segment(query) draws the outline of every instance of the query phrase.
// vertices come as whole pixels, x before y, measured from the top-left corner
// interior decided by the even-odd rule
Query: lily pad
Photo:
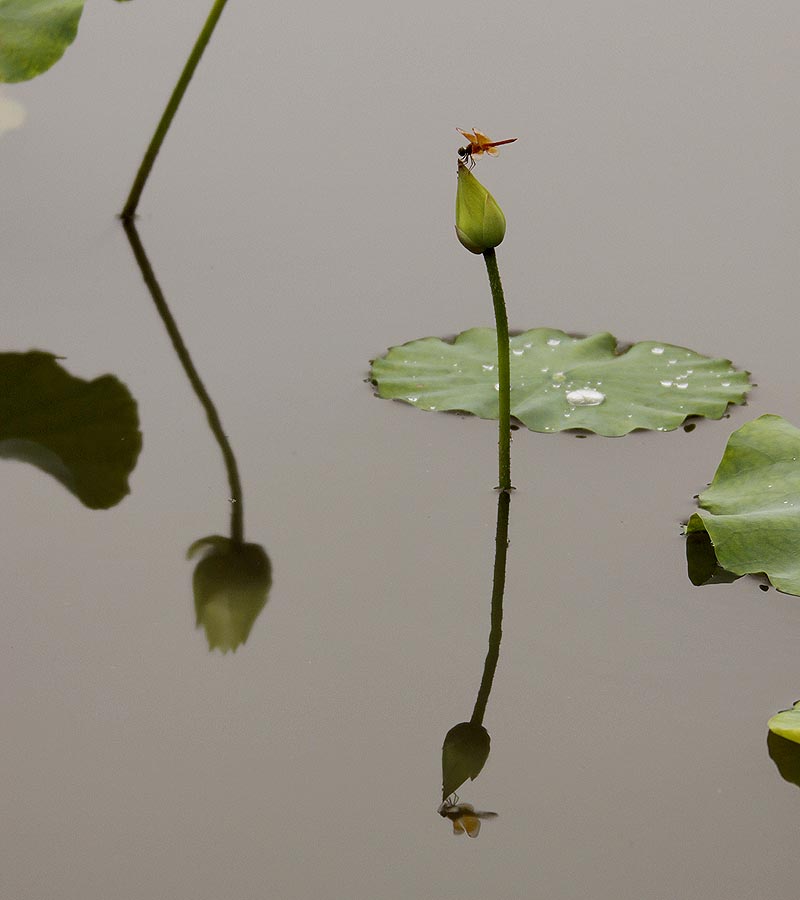
[[[75,39],[84,4],[83,0],[0,0],[0,82],[18,82],[31,79],[45,71],[60,59],[66,49]]]
[[[128,477],[134,468],[142,445],[136,403],[125,385],[111,374],[87,381],[72,376],[61,367],[53,354],[37,351],[25,353],[0,353],[0,458],[13,459],[30,463],[54,477],[90,509],[105,509],[114,506],[129,492]]]
[[[607,332],[580,339],[554,329],[536,328],[510,338],[511,414],[533,431],[550,433],[579,427],[605,436],[621,436],[635,429],[674,430],[690,415],[721,419],[729,403],[742,403],[750,386],[748,373],[735,370],[727,359],[711,359],[684,348],[656,342],[640,342],[620,353],[616,338]],[[385,356],[372,362],[372,374],[380,397],[401,400],[425,410],[461,410],[488,419],[498,418],[496,330],[476,327],[460,334],[452,343],[431,337],[391,348]]]
[[[800,596],[800,431],[780,416],[765,415],[745,424],[731,435],[712,483],[699,497],[700,509],[690,518],[686,528],[687,535],[702,530],[708,531],[719,566],[737,575],[765,573],[773,585],[784,592]]]
[[[782,711],[773,716],[768,722],[768,727],[771,732],[781,737],[794,742],[800,744],[800,701],[796,701],[792,709]]]

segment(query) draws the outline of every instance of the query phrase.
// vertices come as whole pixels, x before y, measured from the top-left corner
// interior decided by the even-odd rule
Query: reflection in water
[[[471,838],[477,837],[480,830],[481,820],[496,818],[498,814],[494,812],[475,810],[471,804],[459,802],[458,795],[454,795],[451,801],[445,800],[440,806],[438,811],[441,816],[450,820],[453,824],[453,832],[457,835],[465,832]]]
[[[265,605],[271,584],[271,563],[263,548],[258,544],[238,543],[220,535],[197,540],[186,553],[189,559],[198,552],[204,554],[194,570],[193,586],[198,627],[204,626],[210,649],[219,649],[224,653],[245,642],[256,619]]]
[[[27,113],[23,104],[9,95],[4,91],[0,90],[0,137],[6,132],[20,128],[23,124],[26,118]]]
[[[246,642],[253,624],[266,603],[272,579],[270,560],[262,546],[244,542],[243,494],[236,460],[216,409],[194,365],[152,269],[132,218],[123,220],[124,229],[146,285],[188,379],[206,413],[209,426],[221,450],[230,486],[230,538],[216,535],[200,538],[191,545],[187,553],[189,559],[201,551],[202,556],[195,569],[193,580],[193,588],[198,627],[204,626],[210,650],[217,648],[224,653]]]
[[[135,467],[142,445],[136,402],[125,385],[114,376],[109,374],[87,381],[69,374],[52,354],[39,351],[23,353],[0,353],[0,458],[13,459],[31,464],[55,478],[90,509],[108,509],[119,503],[129,492],[128,478]]]
[[[479,818],[468,804],[459,804],[455,791],[468,779],[474,780],[483,768],[490,751],[490,736],[482,724],[498,662],[502,632],[503,599],[507,562],[510,495],[509,491],[500,491],[498,501],[489,644],[480,686],[470,721],[459,723],[448,731],[442,747],[442,803],[438,810],[441,815],[453,821],[455,834],[463,831],[475,837],[479,829]],[[467,828],[460,813],[462,809],[475,820],[474,834]],[[494,812],[482,817],[495,817]]]
[[[707,531],[703,530],[690,533],[686,535],[686,552],[688,575],[692,585],[699,586],[710,584],[731,583],[742,577],[722,568],[719,564],[715,553],[713,544]]]
[[[767,738],[767,743],[769,755],[777,767],[782,777],[787,781],[800,787],[800,744],[769,731]]]

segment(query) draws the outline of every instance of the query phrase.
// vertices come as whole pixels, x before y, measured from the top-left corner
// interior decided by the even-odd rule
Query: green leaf
[[[731,435],[711,486],[699,496],[700,509],[691,516],[686,528],[686,534],[707,530],[720,566],[737,575],[765,573],[776,589],[800,596],[800,554],[797,549],[800,530],[800,431],[778,415],[765,415],[747,423]]]
[[[532,431],[553,432],[579,427],[606,436],[621,436],[635,429],[675,430],[690,415],[721,418],[729,403],[742,403],[750,385],[747,373],[736,371],[727,360],[710,359],[687,349],[656,342],[641,342],[620,353],[615,338],[607,332],[580,339],[555,329],[537,328],[511,338],[511,413]],[[379,397],[402,400],[425,410],[462,410],[490,420],[498,417],[496,332],[491,328],[473,328],[458,335],[453,343],[429,337],[394,348],[371,365]]]
[[[800,701],[796,701],[792,709],[779,712],[770,719],[768,723],[768,727],[771,732],[795,743],[800,744]]]
[[[66,49],[75,39],[84,4],[83,0],[0,0],[0,82],[17,82],[31,79],[47,70],[60,59]]]
[[[38,351],[0,354],[0,457],[28,462],[57,479],[87,507],[104,510],[115,505],[129,492],[128,477],[135,466],[142,444],[136,404],[125,385],[109,374],[88,382],[72,376],[57,363],[54,355]]]
[[[463,722],[450,729],[444,740],[442,750],[442,763],[443,777],[442,798],[446,798],[455,792],[468,778],[474,780],[483,768],[490,752],[490,736],[484,727],[470,722]]]

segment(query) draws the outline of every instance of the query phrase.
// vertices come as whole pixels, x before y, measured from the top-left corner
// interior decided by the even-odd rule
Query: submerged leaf
[[[58,480],[87,507],[105,509],[116,505],[129,492],[128,477],[134,468],[142,445],[136,403],[125,385],[111,374],[87,381],[72,376],[61,367],[53,354],[37,351],[25,353],[0,353],[0,457],[31,463]]]
[[[75,39],[84,4],[83,0],[0,0],[0,82],[17,82],[31,79],[45,71],[60,59],[66,49]]]
[[[687,535],[703,530],[707,531],[720,566],[737,575],[765,573],[775,587],[787,593],[800,595],[800,450],[800,431],[778,415],[765,415],[747,423],[731,435],[711,486],[699,496],[700,509],[691,516],[686,529]]]
[[[606,436],[620,436],[637,429],[674,430],[690,415],[721,418],[729,403],[742,403],[751,383],[746,372],[736,371],[727,360],[707,358],[687,349],[656,342],[640,342],[619,354],[616,340],[609,332],[579,339],[556,329],[538,328],[510,338],[511,413],[532,431],[549,433],[578,427]],[[488,328],[474,328],[460,334],[453,343],[430,337],[390,349],[385,356],[373,362],[372,372],[380,397],[404,401],[425,410],[462,410],[490,420],[498,417],[496,331]]]

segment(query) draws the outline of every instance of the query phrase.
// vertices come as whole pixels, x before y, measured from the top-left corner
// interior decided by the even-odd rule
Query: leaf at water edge
[[[17,82],[29,80],[47,70],[59,60],[67,48],[75,39],[85,0],[0,0],[0,82]]]
[[[710,359],[685,348],[656,342],[639,342],[620,354],[616,338],[607,332],[580,339],[555,329],[537,328],[511,338],[511,413],[532,431],[551,432],[580,428],[607,436],[621,436],[635,429],[674,430],[690,415],[720,419],[730,403],[742,403],[751,385],[747,373],[735,370],[727,359]],[[498,418],[496,336],[494,329],[476,328],[460,333],[452,343],[429,337],[391,348],[384,357],[374,360],[371,372],[381,398],[401,400],[425,410],[461,410],[489,420]]]
[[[765,573],[774,586],[785,593],[800,595],[800,431],[780,416],[764,415],[745,424],[731,435],[712,483],[698,498],[700,509],[690,517],[686,530],[687,535],[703,529],[709,533],[720,566],[738,575]]]
[[[782,711],[773,716],[768,722],[768,727],[771,732],[781,737],[800,744],[800,701],[796,701],[792,709]]]

